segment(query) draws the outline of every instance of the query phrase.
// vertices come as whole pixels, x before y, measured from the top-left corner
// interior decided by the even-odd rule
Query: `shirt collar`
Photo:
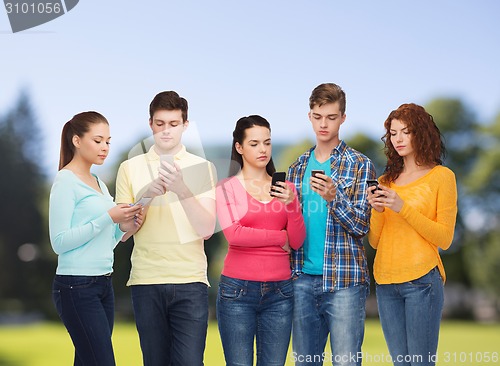
[[[345,152],[347,148],[347,144],[342,140],[340,140],[340,143],[332,150],[332,154],[334,154],[336,151],[338,154],[339,155],[343,155]]]

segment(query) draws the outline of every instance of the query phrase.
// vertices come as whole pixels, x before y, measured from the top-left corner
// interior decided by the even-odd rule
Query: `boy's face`
[[[346,116],[344,113],[342,116],[339,106],[339,102],[322,104],[321,106],[315,104],[308,114],[310,120],[318,143],[333,143],[338,144],[340,141],[338,136],[340,127],[345,120]]]
[[[154,114],[149,123],[154,135],[155,147],[158,154],[168,154],[173,155],[181,150],[181,138],[183,133],[187,127],[189,122],[187,121],[183,121],[181,110],[157,110]]]

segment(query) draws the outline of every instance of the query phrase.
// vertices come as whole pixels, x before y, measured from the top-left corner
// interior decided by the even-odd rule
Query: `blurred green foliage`
[[[0,313],[25,312],[38,312],[44,317],[56,317],[50,298],[50,288],[56,265],[56,256],[52,252],[48,238],[48,196],[51,182],[47,182],[39,165],[41,149],[40,129],[28,95],[23,91],[11,111],[0,117],[0,156],[2,160],[2,177],[0,187],[3,197],[3,208],[0,213]],[[499,305],[500,287],[497,275],[500,271],[500,151],[500,114],[492,121],[478,121],[473,110],[458,99],[439,98],[431,101],[425,106],[440,128],[445,138],[448,154],[445,162],[456,174],[459,192],[459,212],[454,242],[451,248],[442,254],[448,277],[448,284],[456,283],[469,290],[480,290],[496,299],[496,314],[500,313]],[[129,293],[125,285],[128,278],[133,239],[121,244],[115,250],[115,271],[114,278],[118,318],[130,319],[132,314]],[[205,246],[209,264],[209,276],[212,286],[210,290],[210,303],[214,305],[217,283],[228,244],[220,231],[207,241]],[[358,133],[346,140],[348,144],[371,158],[375,165],[379,177],[386,166],[381,138]],[[290,164],[301,154],[314,145],[313,141],[305,139],[294,144],[273,146],[273,159],[278,170],[287,171]],[[220,180],[226,176],[229,164],[230,146],[205,146],[205,156],[216,164]],[[119,163],[128,157],[129,148],[123,153],[116,166],[110,168],[108,186],[114,194],[114,180]],[[469,308],[465,310],[448,311],[447,315],[474,316],[473,310]],[[371,268],[375,252],[367,245],[369,264]],[[471,306],[470,302],[460,302],[460,306]]]

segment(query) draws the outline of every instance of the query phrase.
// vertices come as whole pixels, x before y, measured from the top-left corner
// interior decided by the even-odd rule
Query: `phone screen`
[[[286,173],[284,172],[276,172],[272,174],[271,191],[272,192],[276,191],[274,190],[273,190],[272,186],[276,186],[276,183],[279,182],[285,182],[286,177]]]
[[[319,179],[322,179],[318,177],[317,178],[317,174],[323,174],[323,175],[325,174],[324,170],[312,170],[311,172],[311,176]]]
[[[370,187],[375,186],[376,188],[375,190],[379,189],[378,188],[378,181],[376,180],[367,180],[367,184],[369,188]]]

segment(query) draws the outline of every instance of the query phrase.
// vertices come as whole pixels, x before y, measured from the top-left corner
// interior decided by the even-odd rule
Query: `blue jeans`
[[[183,366],[187,365],[194,366],[203,365],[203,361],[208,323],[208,286],[203,283],[176,284],[131,285],[131,293],[135,319],[140,341],[144,366]]]
[[[301,274],[293,281],[295,294],[293,321],[293,351],[292,356],[296,365],[323,365],[323,361],[336,365],[361,365],[361,347],[364,336],[364,326],[366,314],[365,309],[366,298],[368,291],[368,285],[364,284],[331,292],[323,292],[322,285],[322,275],[315,275]],[[331,354],[324,352],[327,339],[330,333]]]
[[[115,366],[115,361],[111,338],[114,320],[114,295],[111,276],[84,276],[56,275],[53,282],[52,293],[53,300],[58,313],[69,333],[75,348],[74,366]]]
[[[232,278],[222,275],[219,285],[217,300],[217,320],[227,366],[252,366],[254,353],[254,338],[256,344],[257,366],[284,366],[291,336],[293,302],[293,286],[290,280],[270,282],[246,281]]]
[[[435,360],[438,343],[439,329],[444,299],[443,290],[443,282],[437,267],[424,276],[415,280],[399,284],[377,285],[376,292],[380,319],[384,334],[394,365],[415,366],[435,365]]]

